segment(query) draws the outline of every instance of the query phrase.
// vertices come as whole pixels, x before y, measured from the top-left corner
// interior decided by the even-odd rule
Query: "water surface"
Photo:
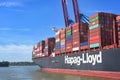
[[[79,76],[71,75],[61,74],[57,74],[44,72],[40,71],[40,70],[38,66],[11,66],[9,67],[0,67],[0,80],[108,80],[110,79],[98,78],[93,77]]]

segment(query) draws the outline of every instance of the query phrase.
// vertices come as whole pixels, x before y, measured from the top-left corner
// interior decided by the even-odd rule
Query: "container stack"
[[[39,49],[40,57],[43,57],[44,55],[45,42],[44,40],[42,41],[40,41],[39,44]]]
[[[103,47],[101,48],[106,47],[108,47],[113,44],[114,44],[114,36],[113,31],[114,33],[113,27],[115,27],[115,23],[114,25],[113,20],[115,19],[115,15],[113,14],[106,13],[100,12],[101,13],[97,13],[91,16],[90,17],[89,35],[89,38],[90,48],[98,48]]]
[[[60,31],[59,29],[56,33],[56,38],[55,49],[55,53],[56,55],[60,54],[60,39],[61,41],[60,36]]]
[[[38,51],[39,51],[37,46],[36,44],[33,48],[32,55],[33,58],[38,58],[39,56]]]
[[[78,23],[76,23],[72,25],[72,47],[73,45],[72,51],[79,51],[80,45],[80,28]]]
[[[117,16],[116,19],[118,32],[118,45],[120,48],[120,16]]]
[[[45,56],[49,56],[53,51],[54,53],[55,43],[55,38],[47,38],[45,41],[45,45],[44,52]]]
[[[120,15],[116,17],[117,25],[118,26],[120,27]]]
[[[80,24],[76,23],[72,25],[72,37],[73,49],[71,50],[76,51],[88,49],[88,24],[81,22]]]
[[[60,46],[60,53],[65,53],[65,29],[61,29],[61,33],[60,38],[61,39]]]
[[[35,46],[33,46],[32,57],[33,58],[35,58],[35,53],[36,55],[35,50]]]
[[[71,26],[67,27],[66,28],[66,45],[65,43],[66,47],[66,52],[68,53],[72,51],[72,31]]]
[[[88,24],[86,23],[80,23],[80,49],[83,50],[88,50],[88,46],[89,48],[88,43]]]

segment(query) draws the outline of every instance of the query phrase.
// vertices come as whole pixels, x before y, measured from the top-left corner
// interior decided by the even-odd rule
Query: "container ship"
[[[85,14],[79,13],[79,11],[77,1],[78,0],[72,0],[75,18],[75,22],[73,24],[73,21],[68,18],[68,14],[66,4],[66,0],[62,0],[63,14],[64,14],[65,26],[67,27],[58,30],[54,28],[54,30],[56,33],[55,37],[51,37],[44,40],[42,40],[36,44],[33,48],[32,55],[32,59],[41,69],[41,70],[50,72],[59,73],[71,74],[78,75],[89,76],[102,77],[109,78],[120,79],[120,31],[120,15],[116,14],[109,13],[103,12],[99,12],[92,15],[89,18],[84,15]]]

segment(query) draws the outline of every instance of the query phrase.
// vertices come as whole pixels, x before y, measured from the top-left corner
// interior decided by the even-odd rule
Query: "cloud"
[[[32,58],[32,47],[34,46],[30,45],[23,45],[25,44],[21,45],[9,44],[11,45],[0,45],[0,61],[3,60],[13,62],[27,61],[33,61],[31,60]]]
[[[19,2],[11,2],[8,1],[4,2],[0,2],[0,7],[12,7],[23,6],[23,4]]]
[[[30,53],[28,54],[32,53],[32,49],[33,45],[19,45],[12,44],[8,45],[1,45],[0,48],[0,53],[11,53],[9,54],[16,53],[25,54]]]

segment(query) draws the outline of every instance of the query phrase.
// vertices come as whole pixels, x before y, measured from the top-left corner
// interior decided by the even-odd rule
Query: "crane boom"
[[[89,18],[83,14],[79,12],[79,9],[77,0],[72,0],[74,12],[75,20],[76,23],[84,22],[88,24],[89,24]]]
[[[84,14],[80,13],[79,14],[79,9],[78,5],[77,0],[72,0],[73,7],[75,19],[75,22],[81,24],[80,23],[80,22],[84,22],[89,24],[89,20]],[[62,5],[64,17],[65,25],[67,27],[73,24],[74,22],[72,19],[69,19],[68,13],[67,9],[66,0],[62,0]]]
[[[75,20],[76,23],[79,23],[81,18],[79,15],[79,10],[77,0],[72,0],[74,12]]]
[[[69,21],[67,8],[66,4],[66,0],[62,0],[62,6],[64,15],[65,25],[67,28],[69,25]]]

